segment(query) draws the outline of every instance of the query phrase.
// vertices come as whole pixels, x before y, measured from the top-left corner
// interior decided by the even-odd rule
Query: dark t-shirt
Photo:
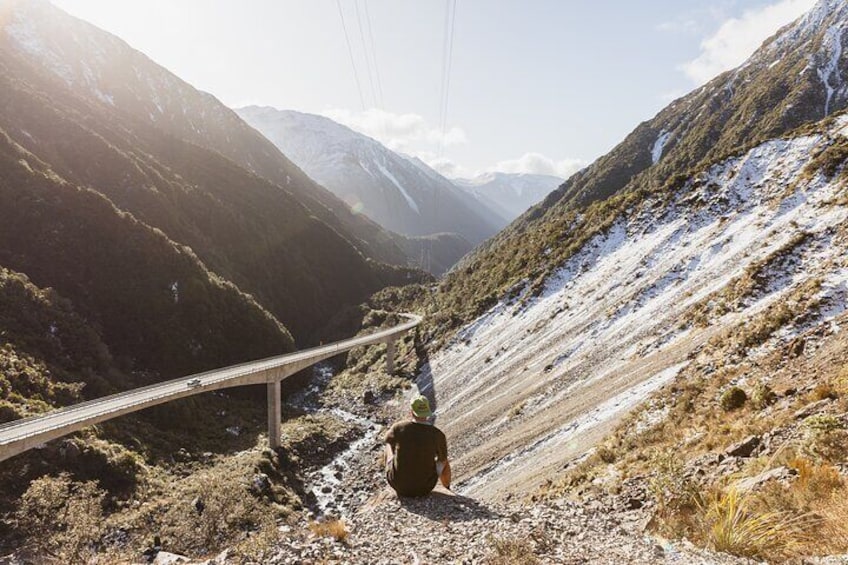
[[[387,478],[390,484],[401,496],[422,496],[428,494],[436,485],[438,478],[435,461],[447,461],[447,448],[445,435],[437,428],[430,424],[412,421],[405,421],[394,424],[388,432],[385,441],[392,447],[394,454],[392,465],[387,468]]]

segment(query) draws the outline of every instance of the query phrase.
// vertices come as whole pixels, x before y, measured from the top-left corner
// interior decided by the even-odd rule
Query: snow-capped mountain
[[[469,179],[453,179],[454,183],[471,194],[476,198],[495,210],[502,216],[511,221],[523,213],[532,206],[540,202],[552,191],[562,184],[564,179],[549,175],[518,173],[488,172]]]
[[[366,215],[387,229],[409,236],[426,236],[439,233],[457,233],[475,245],[490,237],[506,224],[505,220],[434,171],[425,172],[421,165],[413,164],[406,158],[390,150],[375,140],[322,116],[266,107],[251,106],[235,110],[245,121],[262,133],[311,177],[349,204],[353,210]]]

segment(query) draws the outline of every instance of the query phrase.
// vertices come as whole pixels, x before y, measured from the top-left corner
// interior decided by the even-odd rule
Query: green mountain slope
[[[25,274],[39,287],[53,287],[74,304],[79,314],[102,333],[102,338],[125,369],[151,371],[173,376],[284,352],[293,349],[291,336],[274,317],[234,286],[209,272],[190,250],[118,209],[101,194],[66,182],[33,156],[2,135],[0,144],[0,222],[0,265]],[[6,328],[8,341],[32,339],[26,325]]]
[[[183,245],[188,245],[211,269],[253,295],[292,331],[300,342],[321,339],[314,333],[340,308],[357,302],[387,284],[400,284],[421,275],[378,263],[370,257],[406,259],[389,234],[348,212],[343,203],[311,181],[271,145],[213,97],[193,89],[116,38],[40,2],[18,4],[0,36],[0,66],[2,70],[0,125],[8,135],[70,182],[93,189],[107,196],[114,204]]]

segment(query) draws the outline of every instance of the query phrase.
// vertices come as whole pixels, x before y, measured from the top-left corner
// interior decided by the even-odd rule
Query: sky
[[[489,171],[553,174],[565,178],[610,150],[641,122],[651,118],[668,103],[745,60],[766,38],[813,7],[814,0],[483,0],[52,0],[55,5],[116,35],[197,88],[212,93],[228,106],[261,105],[325,115],[379,140],[395,150],[420,157],[445,175],[467,177]]]

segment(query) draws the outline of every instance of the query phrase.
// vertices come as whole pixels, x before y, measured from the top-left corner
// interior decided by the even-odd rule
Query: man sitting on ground
[[[432,412],[427,397],[419,396],[411,401],[411,419],[393,424],[386,436],[386,474],[388,482],[400,496],[417,497],[429,494],[440,479],[445,488],[450,489],[450,468],[447,455],[446,435],[431,423]]]

